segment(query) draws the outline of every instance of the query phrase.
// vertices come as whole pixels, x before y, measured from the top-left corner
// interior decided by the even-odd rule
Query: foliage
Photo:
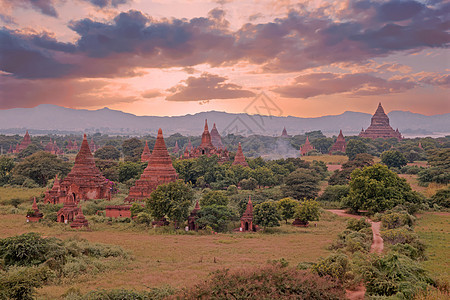
[[[13,159],[3,155],[1,156],[0,157],[0,186],[2,186],[10,181],[12,174],[11,172],[14,167],[14,161]]]
[[[211,191],[211,190],[204,193],[200,201],[201,208],[202,207],[210,206],[214,205],[225,206],[228,204],[228,198],[224,192],[222,191]]]
[[[343,199],[343,204],[356,212],[360,209],[367,209],[370,213],[379,212],[392,208],[397,205],[407,203],[418,203],[422,200],[417,193],[412,191],[406,180],[399,177],[385,166],[377,164],[372,166],[362,169],[356,169],[351,173],[350,190],[349,195]]]
[[[363,229],[372,227],[371,226],[371,225],[365,218],[361,218],[359,219],[350,219],[347,223],[347,227],[345,227],[349,230],[356,231],[360,231]]]
[[[368,149],[368,147],[363,141],[356,139],[355,139],[348,141],[348,142],[346,146],[346,154],[349,158],[349,160],[353,160],[356,156],[357,154],[366,153],[367,153]]]
[[[118,169],[119,175],[119,181],[123,183],[129,180],[134,178],[138,178],[142,174],[144,170],[147,165],[147,163],[135,162],[128,161],[126,162],[120,162],[119,165],[119,171]]]
[[[313,200],[303,200],[305,201],[301,202],[299,206],[298,206],[294,215],[295,219],[298,219],[303,222],[307,223],[310,221],[318,221],[320,216],[320,205],[317,201]]]
[[[318,201],[322,201],[339,202],[345,197],[349,194],[350,189],[348,185],[329,185],[331,186],[327,186],[322,194],[322,195],[317,198]]]
[[[450,148],[445,148],[443,149],[437,149],[428,151],[428,163],[431,167],[420,172],[419,173],[419,181],[422,183],[434,182],[439,183],[446,184],[450,183]]]
[[[30,156],[36,153],[44,150],[44,149],[41,145],[35,144],[30,144],[27,148],[23,150],[19,153],[18,152],[17,157],[22,159]]]
[[[450,208],[450,186],[446,187],[448,188],[441,189],[436,192],[431,198],[431,204],[436,204],[442,207],[449,208]]]
[[[230,222],[238,220],[238,215],[226,206],[213,204],[205,207],[202,207],[198,214],[197,224],[202,228],[209,226],[216,232],[223,232],[227,230]]]
[[[281,215],[282,219],[286,221],[286,225],[289,219],[293,218],[297,208],[299,204],[299,202],[291,198],[284,198],[278,201],[278,208]]]
[[[184,222],[187,218],[189,213],[188,211],[193,199],[193,192],[191,186],[185,183],[181,180],[159,185],[147,201],[146,207],[148,208],[154,218],[158,220],[166,216],[172,221],[180,223]]]
[[[336,253],[331,255],[324,259],[320,259],[317,263],[312,266],[311,269],[314,273],[316,273],[320,276],[329,276],[343,282],[350,277],[351,269],[349,258],[344,254],[340,254]]]
[[[392,213],[387,213],[382,215],[381,220],[383,227],[387,229],[392,229],[404,226],[412,226],[415,218],[407,213],[408,212],[390,212]]]
[[[368,252],[370,249],[372,241],[372,232],[371,228],[363,228],[358,231],[349,230],[349,229],[345,230],[339,234],[337,239],[334,241],[330,247],[332,249],[342,249],[350,253],[354,253],[358,251],[363,252]]]
[[[280,226],[279,220],[281,220],[281,217],[278,211],[277,203],[273,201],[267,201],[262,203],[255,206],[253,213],[254,222],[259,225],[265,228],[269,227],[273,227]]]
[[[119,160],[121,155],[120,151],[115,148],[116,147],[109,145],[107,145],[99,149],[94,153],[94,157],[97,158],[105,160]]]
[[[124,155],[126,161],[139,162],[144,146],[144,144],[139,139],[134,137],[123,141],[122,146],[122,151]]]
[[[387,150],[389,151],[384,151],[381,156],[381,161],[390,168],[400,168],[407,165],[407,160],[403,154],[400,151],[396,150]]]
[[[240,187],[245,190],[252,190],[256,189],[258,184],[257,180],[251,177],[248,179],[242,179],[239,183]]]
[[[32,300],[37,288],[39,288],[43,286],[50,275],[48,267],[15,267],[17,268],[12,268],[7,272],[0,269],[0,299]]]
[[[297,270],[294,268],[283,268],[277,265],[270,265],[262,268],[230,272],[228,269],[216,271],[209,280],[197,285],[193,288],[189,290],[185,290],[178,298],[189,299],[295,299],[308,299],[312,300],[317,299],[344,299],[344,291],[340,284],[335,281],[328,278],[322,278],[307,271]]]
[[[131,207],[130,209],[131,215],[131,217],[137,216],[137,215],[145,210],[145,208],[141,205],[138,203],[134,202]]]
[[[13,170],[14,175],[24,176],[33,180],[41,186],[45,186],[50,178],[54,178],[58,173],[62,177],[68,174],[71,168],[70,163],[63,161],[55,155],[41,151],[43,152],[38,152],[26,158],[21,162],[16,165]]]
[[[78,291],[69,291],[64,299],[69,300],[102,300],[106,299],[111,300],[124,300],[128,299],[137,300],[159,300],[166,299],[177,291],[169,286],[157,288],[152,288],[148,290],[142,291],[131,290],[121,289],[114,289],[106,290],[102,289],[88,292],[84,296]]]
[[[285,184],[282,188],[283,193],[285,197],[291,197],[298,200],[305,198],[311,199],[316,198],[320,189],[319,186],[319,181],[320,179],[316,172],[306,169],[300,168],[302,169],[298,169],[287,176]]]
[[[152,216],[148,213],[144,211],[137,213],[135,220],[134,218],[134,221],[138,224],[144,224],[148,226],[152,223]]]
[[[114,181],[118,181],[119,179],[119,174],[118,165],[119,165],[117,161],[111,160],[97,159],[96,158],[95,163],[97,167],[107,179]]]
[[[333,173],[328,182],[329,185],[347,185],[350,180],[350,176],[354,169],[372,165],[374,164],[373,157],[369,154],[364,153],[360,154],[357,154],[354,159],[347,162],[342,165],[342,170],[337,170]]]

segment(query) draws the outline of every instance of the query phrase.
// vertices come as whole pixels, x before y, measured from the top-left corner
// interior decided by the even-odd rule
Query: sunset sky
[[[307,117],[338,114],[348,110],[373,113],[381,100],[386,111],[403,110],[430,115],[450,112],[450,52],[450,1],[350,0],[337,1],[315,0],[293,1],[233,0],[204,1],[148,0],[0,0],[0,109],[53,104],[73,108],[97,109],[107,107],[139,115],[178,115],[214,110],[230,112],[270,113],[248,105],[263,91],[279,108],[277,115]]]

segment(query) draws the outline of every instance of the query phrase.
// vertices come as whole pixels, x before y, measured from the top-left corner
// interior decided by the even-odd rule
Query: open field
[[[314,160],[318,161],[322,161],[326,163],[326,164],[339,165],[340,165],[348,161],[348,157],[347,156],[339,155],[319,155],[315,156],[302,156],[301,159],[306,161],[311,162]]]
[[[417,175],[407,174],[399,174],[399,177],[404,178],[407,180],[408,184],[410,184],[412,189],[417,192],[421,193],[427,197],[430,197],[434,195],[437,191],[438,190],[446,187],[446,185],[444,184],[433,183],[429,183],[427,187],[423,186],[420,186],[418,181],[418,177]]]
[[[215,270],[225,268],[235,269],[264,264],[269,260],[284,258],[293,266],[301,262],[312,262],[329,254],[327,247],[345,227],[345,219],[325,212],[321,221],[317,222],[317,227],[312,226],[308,228],[295,228],[289,225],[284,225],[280,228],[274,230],[275,234],[249,233],[222,234],[212,235],[162,235],[152,234],[153,230],[134,229],[130,228],[125,231],[126,224],[93,224],[93,231],[72,231],[66,226],[58,224],[52,227],[39,224],[25,224],[25,216],[15,215],[0,215],[0,238],[28,232],[39,232],[46,236],[53,236],[63,239],[75,236],[95,242],[118,245],[130,252],[134,258],[128,266],[110,271],[106,274],[95,275],[79,278],[71,285],[47,286],[39,290],[39,298],[46,299],[58,299],[70,287],[78,288],[83,292],[98,288],[131,288],[140,289],[165,285],[169,285],[179,288],[191,285],[207,277],[209,273]]]
[[[32,199],[32,197],[37,197],[41,195],[41,194],[45,192],[46,188],[31,188],[11,187],[0,187],[0,205],[5,204],[9,201],[13,199],[28,200]]]
[[[434,277],[450,282],[450,217],[450,213],[438,213],[427,213],[419,215],[415,229],[421,240],[423,240],[427,246],[426,253],[429,259],[423,263],[425,267]]]

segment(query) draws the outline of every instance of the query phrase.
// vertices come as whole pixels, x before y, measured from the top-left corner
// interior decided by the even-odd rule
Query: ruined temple
[[[44,203],[50,203],[52,204],[63,203],[66,195],[65,193],[61,193],[60,186],[60,182],[58,178],[58,175],[56,175],[53,185],[51,190],[47,190],[45,193],[44,199]]]
[[[89,146],[91,153],[95,153],[99,148],[99,146],[95,144],[93,138],[91,138],[91,142],[90,142]]]
[[[329,153],[330,155],[334,152],[341,152],[345,153],[346,147],[346,142],[342,132],[342,130],[340,130],[340,132],[334,144],[330,149]]]
[[[253,223],[253,207],[250,196],[249,197],[249,201],[248,201],[246,209],[242,216],[240,220],[241,222],[240,232],[252,231],[256,231],[257,227]]]
[[[284,127],[282,131],[281,137],[286,138],[290,137],[287,132],[286,128]]]
[[[375,139],[380,138],[386,139],[389,138],[397,138],[399,141],[403,138],[401,134],[398,130],[394,130],[389,123],[389,118],[384,111],[384,110],[380,102],[375,113],[372,117],[370,126],[366,130],[362,129],[359,135],[359,137]]]
[[[219,162],[224,162],[229,160],[229,154],[226,148],[222,149],[218,149],[217,147],[213,145],[211,135],[209,131],[208,126],[207,120],[205,120],[204,130],[202,134],[201,144],[197,147],[193,147],[190,143],[190,141],[183,154],[181,158],[197,158],[203,155],[205,155],[209,157],[216,154],[219,158]],[[189,146],[193,148],[189,151]],[[217,134],[218,136],[218,131]]]
[[[200,206],[198,200],[197,201],[195,207],[191,212],[189,217],[188,218],[188,230],[192,230],[197,231],[199,228],[198,223],[197,225],[196,221],[198,218],[198,213],[200,210]]]
[[[245,167],[248,167],[248,163],[246,162],[245,157],[242,150],[241,144],[239,141],[238,149],[237,151],[233,162],[232,165],[241,165]]]
[[[148,162],[150,158],[151,154],[151,153],[148,146],[148,142],[146,140],[145,145],[143,151],[141,155],[141,161],[144,162]]]
[[[36,202],[36,198],[34,197],[33,203],[32,205],[32,209],[33,213],[27,213],[26,220],[27,218],[27,222],[38,222],[43,216],[43,215],[39,210]]]
[[[55,141],[52,142],[51,138],[49,142],[44,148],[44,152],[45,151],[52,154],[56,155],[63,154],[63,152],[58,146]]]
[[[88,222],[83,213],[81,208],[80,207],[79,212],[76,216],[73,222],[70,224],[71,228],[79,229],[84,227],[85,228],[89,228]]]
[[[73,195],[69,195],[65,197],[65,198],[63,207],[57,212],[57,222],[59,222],[67,224],[73,221],[75,218],[79,213],[81,209],[76,205]]]
[[[69,151],[78,151],[78,145],[76,140],[73,141],[73,142],[69,139],[67,143],[66,148]]]
[[[216,125],[214,122],[213,126],[213,130],[212,128],[210,135],[211,133],[211,141],[214,147],[215,147],[220,150],[223,150],[224,148],[223,144],[222,143],[221,137],[216,127]]]
[[[88,144],[86,134],[85,134],[79,151],[75,159],[75,163],[71,171],[60,184],[60,199],[68,195],[72,195],[76,204],[81,200],[100,199],[110,199],[110,183],[102,174],[99,169],[95,165],[95,161]]]
[[[19,143],[13,151],[13,153],[19,153],[23,150],[27,148],[31,143],[31,138],[27,130],[25,135],[23,139],[20,144]]]
[[[309,152],[315,150],[314,146],[313,146],[310,144],[308,136],[307,135],[306,140],[304,145],[300,147],[300,152],[301,156],[307,155]]]
[[[142,201],[148,198],[158,185],[165,183],[176,181],[179,177],[174,168],[166,146],[161,128],[159,128],[157,138],[152,153],[149,159],[148,164],[140,178],[130,190],[128,197],[125,200],[129,202],[136,201]]]
[[[186,150],[190,151],[189,152],[193,150],[193,146],[192,145],[190,137],[189,139],[187,147],[186,145]]]

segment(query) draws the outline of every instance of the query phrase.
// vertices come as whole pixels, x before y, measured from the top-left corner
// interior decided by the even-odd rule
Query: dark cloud
[[[14,6],[18,6],[28,8],[30,8],[38,11],[45,15],[53,17],[58,17],[58,13],[56,11],[55,7],[54,7],[56,0],[2,0],[4,1],[10,5]]]
[[[147,90],[142,93],[141,96],[145,98],[150,98],[148,99],[155,98],[163,95],[162,94],[158,89],[157,89],[150,89],[152,90]]]
[[[225,99],[246,98],[256,96],[252,91],[242,89],[242,87],[238,85],[224,82],[228,79],[225,77],[221,77],[217,75],[207,73],[203,73],[200,77],[189,77],[181,83],[167,90],[169,92],[173,94],[165,98],[169,101],[197,101],[202,100]]]
[[[415,1],[398,1],[394,0],[386,3],[381,4],[378,10],[378,18],[382,21],[400,21],[409,19],[415,16],[421,12],[425,7],[424,5]]]
[[[273,91],[284,97],[293,98],[308,98],[323,95],[327,95],[343,93],[349,93],[352,95],[375,95],[396,93],[411,89],[415,87],[415,83],[406,79],[394,80],[388,80],[368,74],[357,73],[353,74],[314,73],[310,74],[302,75],[295,78],[295,82],[289,85],[283,86],[273,89]]]
[[[95,6],[102,8],[108,7],[112,7],[117,8],[119,5],[129,3],[133,1],[129,0],[84,0],[82,1],[88,2]]]

